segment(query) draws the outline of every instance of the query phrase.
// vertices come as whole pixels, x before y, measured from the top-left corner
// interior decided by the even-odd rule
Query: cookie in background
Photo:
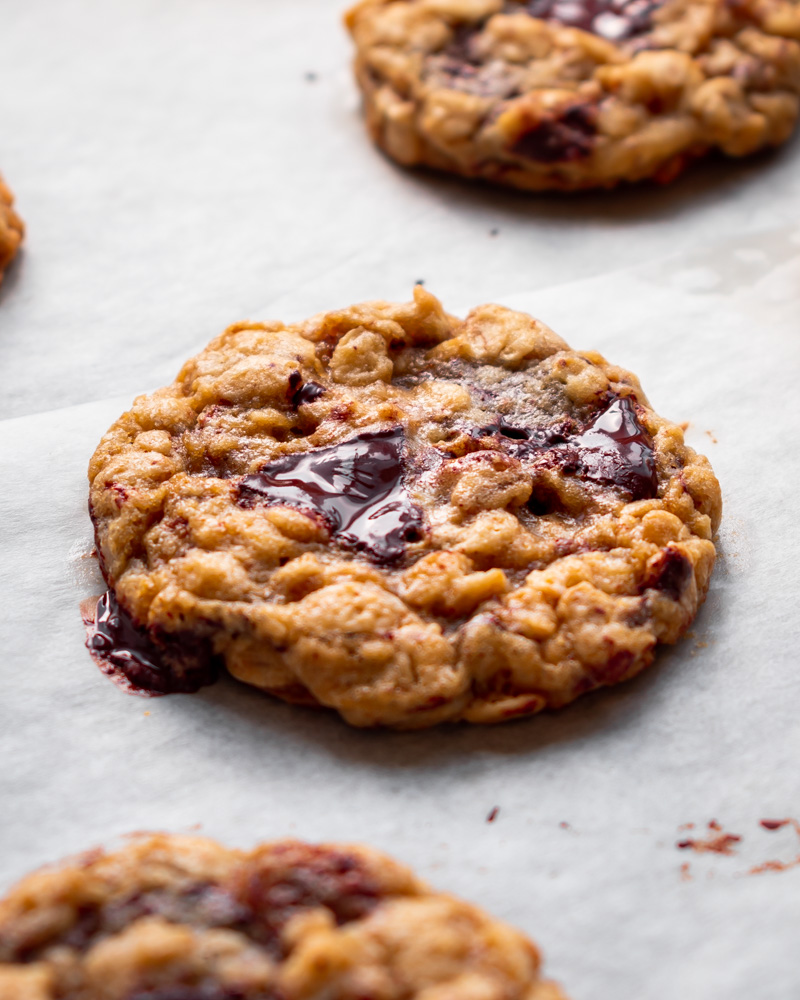
[[[361,0],[345,17],[356,46],[355,74],[363,95],[368,128],[378,146],[407,167],[419,165],[530,190],[606,188],[647,178],[662,182],[672,180],[691,161],[715,150],[738,157],[787,141],[800,108],[800,4],[785,0],[528,0]]]

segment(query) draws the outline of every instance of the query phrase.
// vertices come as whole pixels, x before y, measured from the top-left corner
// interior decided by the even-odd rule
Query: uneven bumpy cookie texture
[[[716,553],[711,539],[720,519],[720,489],[707,461],[684,444],[682,430],[653,413],[635,376],[590,352],[575,352],[540,321],[496,305],[476,307],[463,321],[445,313],[435,296],[418,286],[410,304],[366,303],[296,324],[243,324],[232,327],[186,364],[173,385],[139,399],[105,435],[90,464],[90,506],[102,568],[116,601],[161,649],[174,685],[202,683],[210,662],[223,662],[233,676],[292,702],[333,707],[351,724],[420,727],[446,720],[493,722],[564,705],[588,690],[630,678],[651,662],[658,642],[675,642],[690,624],[706,592]],[[128,676],[146,686],[159,687],[158,669],[144,662]]]
[[[368,128],[379,146],[400,163],[431,167],[532,190],[610,187],[621,181],[671,180],[688,161],[714,149],[736,157],[782,143],[790,135],[800,107],[800,2],[794,0],[408,0],[362,0],[347,14],[347,23],[357,45],[356,74],[364,97]]]
[[[24,227],[22,221],[13,208],[13,195],[0,176],[0,283],[2,280],[4,272],[15,256],[24,233]]]
[[[0,997],[9,1000],[379,1000],[566,1000],[558,986],[541,978],[539,952],[526,937],[465,902],[432,891],[392,859],[361,846],[309,845],[295,841],[274,842],[248,852],[229,850],[209,840],[161,835],[137,841],[115,854],[91,853],[58,869],[29,875],[0,902]]]

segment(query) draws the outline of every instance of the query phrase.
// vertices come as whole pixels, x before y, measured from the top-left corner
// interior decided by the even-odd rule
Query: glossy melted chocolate
[[[530,429],[509,425],[503,420],[480,429],[479,434],[496,436],[503,451],[521,459],[534,458],[547,451],[548,459],[558,463],[564,472],[604,485],[616,487],[630,494],[634,500],[656,497],[658,485],[652,439],[639,422],[631,397],[617,397],[581,431],[568,426]]]
[[[314,402],[319,398],[327,391],[325,387],[315,381],[311,381],[301,385],[294,393],[292,397],[292,405],[296,408],[300,406]]]
[[[397,428],[361,434],[335,446],[283,457],[262,468],[258,473],[245,477],[240,484],[238,502],[246,508],[261,504],[281,504],[299,508],[321,518],[341,546],[361,552],[373,562],[389,564],[398,561],[404,555],[406,543],[420,540],[424,526],[423,512],[410,501],[403,484],[405,468],[403,429]]]
[[[630,39],[651,29],[653,12],[660,6],[660,0],[532,0],[524,5],[531,16],[594,33],[614,42]]]
[[[113,591],[109,590],[98,599],[94,622],[87,622],[87,636],[86,645],[103,671],[114,678],[124,678],[131,693],[154,693],[161,694],[197,691],[200,687],[213,683],[217,676],[217,667],[206,650],[199,648],[197,643],[177,636],[172,638],[175,648],[171,654],[166,644],[162,649],[141,629],[136,626],[131,618],[119,603]]]
[[[583,478],[625,490],[636,500],[654,498],[657,494],[658,487],[653,440],[639,422],[631,398],[616,398],[579,436],[570,440],[563,452],[568,453],[574,448],[577,452],[576,474]]]

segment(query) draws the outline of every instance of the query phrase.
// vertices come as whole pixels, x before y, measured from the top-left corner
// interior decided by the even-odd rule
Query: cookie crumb
[[[705,840],[697,839],[687,839],[677,842],[677,849],[691,849],[699,853],[711,852],[730,856],[734,854],[734,845],[740,842],[744,839],[740,835],[721,833],[717,836]]]
[[[777,860],[771,860],[752,867],[747,874],[751,875],[755,875],[773,871],[777,872],[791,869],[800,865],[800,855],[793,860],[788,862],[784,862]]]
[[[690,870],[690,865],[687,861],[680,866],[681,880],[684,881],[692,881],[693,879]]]
[[[793,821],[789,819],[775,820],[761,819],[760,824],[765,830],[774,831],[788,825]]]
[[[571,825],[566,821],[561,821],[558,826],[562,829],[571,829]]]
[[[500,810],[500,806],[494,806],[488,815],[486,821],[488,823],[493,823],[496,819],[499,814]]]
[[[712,442],[712,443],[717,444],[718,440],[714,434],[711,430],[706,430],[705,432]]]

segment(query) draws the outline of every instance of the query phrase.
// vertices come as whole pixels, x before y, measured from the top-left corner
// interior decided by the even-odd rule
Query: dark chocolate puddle
[[[218,665],[206,644],[191,637],[164,634],[162,643],[157,642],[143,629],[139,628],[118,601],[113,591],[109,590],[98,599],[94,614],[83,614],[87,632],[86,645],[101,670],[128,693],[152,696],[173,693],[192,693],[214,682],[218,675]]]
[[[404,431],[400,426],[390,429],[358,435],[338,445],[283,457],[265,466],[257,473],[245,477],[238,487],[238,503],[245,508],[260,504],[293,506],[322,519],[339,545],[362,553],[371,561],[381,564],[396,563],[404,555],[407,543],[421,540],[424,529],[424,514],[409,498],[403,484],[406,468]]]

